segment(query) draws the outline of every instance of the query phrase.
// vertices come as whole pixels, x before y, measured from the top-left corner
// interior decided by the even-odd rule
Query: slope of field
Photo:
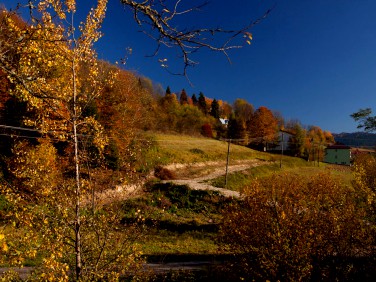
[[[193,163],[211,161],[226,161],[228,149],[228,142],[212,139],[200,137],[194,137],[182,135],[161,134],[157,134],[154,136],[157,146],[150,152],[155,154],[155,157],[159,158],[159,162],[164,165],[175,163]],[[230,159],[233,160],[259,159],[266,160],[270,160],[270,155],[265,153],[256,151],[240,145],[232,144],[230,146]]]

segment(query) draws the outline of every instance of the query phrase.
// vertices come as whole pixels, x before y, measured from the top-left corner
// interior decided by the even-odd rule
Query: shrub
[[[363,154],[356,157],[353,168],[355,177],[354,185],[361,195],[363,200],[366,204],[369,219],[374,223],[376,222],[376,160],[374,156],[369,154]]]
[[[209,138],[213,138],[213,134],[212,127],[210,124],[207,123],[202,126],[201,131],[202,135]]]
[[[197,148],[194,148],[189,150],[190,152],[196,154],[203,155],[206,153],[202,150]]]
[[[9,202],[4,195],[0,195],[0,220],[3,220],[6,216],[8,211],[11,207],[10,203]]]
[[[154,173],[155,177],[156,177],[162,180],[170,180],[175,179],[175,175],[174,172],[173,172],[168,169],[161,166],[157,166],[155,169]]]
[[[237,256],[236,268],[231,271],[238,271],[238,276],[248,279],[280,281],[298,281],[310,279],[314,274],[316,280],[321,280],[333,274],[334,270],[327,265],[329,261],[335,261],[335,275],[340,276],[346,280],[357,271],[352,264],[352,260],[346,260],[342,258],[355,258],[360,256],[373,257],[370,250],[373,238],[372,224],[364,220],[365,216],[364,209],[358,205],[359,199],[355,190],[339,183],[328,174],[321,174],[308,181],[292,175],[281,175],[255,181],[246,189],[244,202],[234,205],[226,212],[221,229],[222,239],[231,246]]]

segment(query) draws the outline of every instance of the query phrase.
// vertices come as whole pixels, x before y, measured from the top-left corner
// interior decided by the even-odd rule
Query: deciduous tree
[[[311,160],[322,161],[324,156],[324,147],[328,144],[327,141],[326,136],[321,128],[317,126],[311,126],[308,130],[306,138],[306,150],[308,154],[308,159]]]
[[[264,144],[264,145],[268,142],[274,142],[276,138],[276,134],[278,129],[278,122],[271,111],[267,108],[262,106],[256,110],[253,116],[252,120],[248,126],[248,130],[251,141],[250,139],[251,144]]]
[[[288,149],[291,150],[292,155],[299,157],[303,157],[305,152],[305,146],[304,148],[306,136],[306,132],[302,126],[301,127],[300,123],[296,123],[292,128],[289,128],[293,134],[289,140]]]
[[[247,124],[250,122],[254,113],[254,109],[253,105],[247,102],[246,100],[237,98],[239,99],[237,99],[235,100],[233,106],[233,110],[236,118],[240,119]]]
[[[84,201],[90,186],[81,176],[85,159],[84,147],[89,141],[100,155],[107,143],[107,138],[103,133],[102,125],[98,122],[93,111],[88,111],[97,97],[103,92],[104,86],[93,45],[101,36],[99,29],[104,18],[107,0],[98,0],[95,7],[90,11],[86,19],[78,28],[75,24],[76,1],[41,1],[30,7],[32,25],[20,25],[10,13],[4,11],[0,34],[7,34],[9,40],[1,46],[0,67],[7,76],[12,85],[10,94],[27,104],[27,111],[37,113],[22,120],[23,126],[29,126],[42,135],[69,143],[71,154],[70,158],[75,177],[59,181],[56,170],[56,153],[51,145],[42,140],[34,150],[19,143],[15,149],[15,160],[9,168],[14,176],[22,181],[29,193],[20,193],[19,187],[2,185],[2,189],[13,203],[15,208],[13,215],[20,226],[30,235],[25,237],[29,242],[31,251],[14,250],[20,256],[13,258],[20,264],[28,256],[32,257],[36,255],[35,244],[39,243],[43,244],[42,252],[46,255],[43,265],[44,269],[40,274],[41,279],[48,280],[66,279],[74,264],[75,280],[90,279],[111,279],[116,276],[114,270],[126,262],[130,262],[129,257],[123,255],[104,238],[114,237],[114,226],[107,225],[103,217],[92,210],[93,217],[88,217],[88,210]],[[116,223],[116,215],[108,211],[106,221]],[[105,83],[111,85],[113,78],[111,74]],[[59,274],[52,269],[60,269]],[[96,237],[98,244],[92,242]],[[73,253],[74,262],[70,261]],[[19,241],[25,243],[25,238]]]
[[[190,5],[187,6],[182,0],[167,1],[157,0],[159,1],[149,0],[142,1],[130,0],[120,0],[126,8],[130,8],[137,23],[142,27],[151,27],[150,31],[143,28],[147,34],[156,41],[157,45],[154,55],[157,55],[162,47],[176,47],[180,52],[179,57],[183,59],[184,66],[181,74],[186,75],[188,67],[194,66],[198,63],[191,58],[194,53],[201,49],[208,49],[212,51],[223,53],[228,59],[228,50],[241,48],[245,43],[250,44],[253,38],[249,30],[267,16],[272,11],[269,9],[259,18],[252,21],[247,25],[237,30],[228,30],[217,27],[206,27],[180,28],[176,20],[179,16],[183,16],[203,8],[207,3],[198,6]],[[164,58],[160,60],[162,67],[167,68],[167,58]],[[221,35],[226,35],[220,40],[213,41],[211,40],[215,35],[217,39]],[[238,38],[242,38],[240,42],[235,42]]]

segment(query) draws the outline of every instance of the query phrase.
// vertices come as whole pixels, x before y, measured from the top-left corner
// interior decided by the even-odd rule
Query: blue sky
[[[288,0],[284,1],[240,0],[213,0],[200,12],[181,18],[177,23],[181,26],[220,26],[234,28],[244,26],[251,20],[260,16],[270,7],[276,5],[269,17],[252,29],[253,41],[251,45],[230,53],[232,64],[228,62],[225,56],[211,52],[204,51],[194,57],[200,64],[188,70],[188,74],[193,86],[184,77],[171,75],[159,66],[158,59],[166,56],[172,71],[181,71],[181,62],[176,56],[176,49],[165,50],[156,58],[148,58],[144,55],[152,54],[156,45],[151,39],[139,32],[140,28],[135,24],[129,11],[123,9],[118,0],[109,0],[109,7],[103,28],[104,36],[96,45],[99,57],[113,63],[126,55],[126,48],[130,47],[134,51],[128,56],[125,68],[145,76],[162,85],[164,89],[168,86],[177,93],[184,88],[190,96],[201,91],[208,97],[225,100],[231,103],[237,98],[245,99],[256,107],[265,106],[282,114],[285,119],[298,119],[305,125],[315,125],[335,133],[357,131],[356,123],[348,116],[360,108],[373,107],[376,101],[376,18],[374,14],[376,10],[376,0]],[[94,1],[81,0],[79,6],[83,10]],[[17,1],[2,1],[8,9]],[[202,3],[202,1],[186,0],[186,3]]]

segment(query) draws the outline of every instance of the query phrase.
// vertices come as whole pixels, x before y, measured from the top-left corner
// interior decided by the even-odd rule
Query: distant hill
[[[360,147],[375,148],[376,146],[376,134],[372,133],[360,132],[356,132],[354,133],[345,133],[333,134],[333,136],[336,142],[344,144],[353,147]]]

